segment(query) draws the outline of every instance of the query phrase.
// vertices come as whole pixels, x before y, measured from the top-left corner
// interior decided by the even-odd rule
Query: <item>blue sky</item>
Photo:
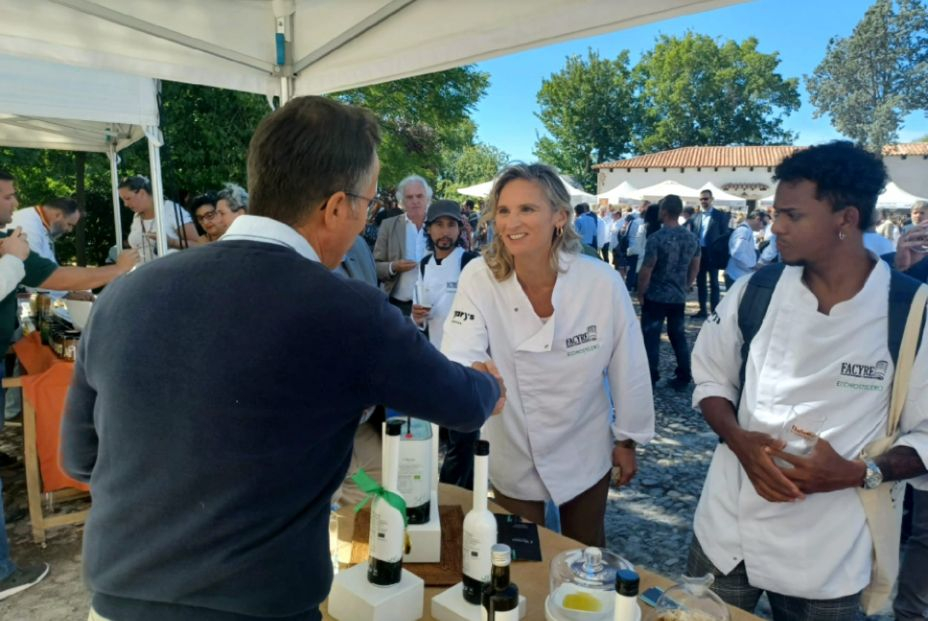
[[[476,66],[491,75],[491,85],[472,116],[478,126],[478,139],[501,149],[517,160],[534,161],[533,150],[537,135],[543,133],[543,127],[535,115],[537,108],[536,96],[543,79],[563,68],[566,56],[578,54],[585,56],[589,48],[599,51],[602,56],[614,58],[622,48],[630,50],[632,66],[651,47],[659,34],[681,35],[689,30],[701,34],[740,41],[750,36],[758,38],[760,51],[767,53],[778,52],[780,56],[779,72],[785,77],[801,77],[812,72],[823,57],[829,38],[833,36],[848,36],[873,0],[758,0],[716,10],[613,33],[550,46],[480,63]],[[801,108],[786,118],[785,127],[799,134],[796,144],[812,144],[840,137],[827,117],[815,119],[803,82],[800,78]],[[920,112],[909,116],[899,134],[900,142],[912,141],[928,133],[928,119]]]

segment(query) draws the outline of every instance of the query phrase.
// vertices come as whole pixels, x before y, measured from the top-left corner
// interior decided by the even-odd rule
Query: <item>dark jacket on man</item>
[[[161,258],[114,282],[101,294],[81,341],[62,429],[63,466],[73,476],[92,485],[94,503],[84,532],[84,567],[96,612],[115,621],[315,621],[332,579],[328,534],[330,500],[345,476],[361,411],[376,403],[462,431],[478,429],[500,395],[496,382],[486,375],[447,361],[374,287],[338,276],[286,246],[236,239]]]

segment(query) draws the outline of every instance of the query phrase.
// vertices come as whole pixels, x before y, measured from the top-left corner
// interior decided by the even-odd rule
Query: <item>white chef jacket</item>
[[[654,413],[650,377],[641,333],[626,287],[616,271],[606,263],[590,257],[560,253],[560,267],[552,297],[554,313],[546,322],[537,316],[514,274],[498,283],[481,257],[470,262],[461,275],[457,294],[443,332],[442,352],[451,359],[466,365],[491,358],[499,368],[507,389],[505,410],[488,420],[482,434],[491,443],[490,479],[496,489],[508,496],[523,500],[552,500],[560,506],[590,488],[610,470],[614,439],[631,439],[644,444],[654,436]]]
[[[752,273],[757,263],[757,254],[755,246],[754,233],[748,224],[741,224],[733,230],[729,239],[729,259],[725,271],[732,280],[737,280],[743,276]]]
[[[439,265],[435,258],[434,254],[430,254],[422,278],[423,283],[431,308],[428,318],[429,340],[436,348],[440,348],[443,335],[443,325],[448,315],[457,289],[461,271],[461,261],[464,249],[457,246]]]
[[[893,368],[888,346],[888,295],[890,267],[878,260],[863,288],[853,298],[835,306],[827,316],[817,311],[818,301],[801,280],[803,267],[787,267],[781,276],[760,329],[752,341],[738,421],[742,428],[776,436],[793,406],[800,425],[803,417],[815,413],[827,416],[822,435],[842,457],[854,460],[865,446],[886,433]],[[854,488],[808,495],[804,500],[790,503],[772,503],[760,498],[728,444],[717,445],[694,518],[695,535],[715,567],[727,574],[743,559],[751,585],[794,597],[828,599],[854,594],[869,584],[872,542],[861,503]],[[718,318],[705,322],[693,350],[694,406],[707,397],[718,396],[736,402],[742,338],[737,321],[738,305],[749,278],[738,280],[717,309]],[[923,460],[928,460],[928,401],[923,396],[928,388],[928,357],[924,340],[914,364],[900,426],[902,435],[896,444],[914,447]],[[928,487],[928,476],[911,481],[919,488]]]
[[[13,211],[11,223],[4,228],[5,231],[13,231],[19,226],[27,236],[28,245],[33,252],[48,260],[58,264],[55,254],[53,241],[36,207],[29,207]]]

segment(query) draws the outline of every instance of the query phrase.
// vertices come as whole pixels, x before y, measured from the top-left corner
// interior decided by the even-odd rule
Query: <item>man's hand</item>
[[[392,261],[390,265],[394,273],[398,274],[403,273],[409,271],[413,269],[417,266],[417,262],[410,260],[398,260],[396,261]]]
[[[895,259],[895,268],[900,271],[905,271],[925,257],[928,252],[928,224],[920,224],[909,231],[900,237],[897,243]]]
[[[620,487],[628,484],[634,477],[637,473],[637,464],[635,448],[631,447],[624,447],[617,444],[613,449],[612,456],[613,471],[612,474],[612,484],[616,487]]]
[[[500,397],[491,415],[496,415],[502,412],[505,405],[506,390],[504,381],[497,367],[490,359],[484,362],[475,362],[471,365],[473,369],[489,374],[497,380],[500,392]]]
[[[769,454],[791,464],[793,468],[780,468],[781,472],[805,494],[828,492],[860,486],[865,478],[866,466],[862,461],[851,461],[840,456],[826,440],[819,438],[808,455],[801,457],[775,449],[766,449]]]
[[[21,227],[17,227],[14,232],[7,237],[0,240],[0,256],[10,254],[18,258],[24,262],[28,256],[30,251],[26,235],[22,233]]]
[[[763,433],[742,430],[731,435],[728,441],[729,447],[735,454],[753,485],[758,495],[771,502],[790,502],[804,498],[802,491],[784,473],[772,460],[771,449],[780,449],[786,446],[783,442]]]
[[[116,266],[120,269],[121,273],[125,273],[131,270],[139,261],[139,252],[135,249],[128,249],[120,253],[117,257],[116,262]]]
[[[421,326],[425,324],[426,321],[429,317],[429,313],[430,309],[426,307],[416,304],[412,304],[412,318],[416,324]]]

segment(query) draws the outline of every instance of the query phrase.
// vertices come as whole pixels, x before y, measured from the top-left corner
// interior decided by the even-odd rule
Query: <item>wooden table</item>
[[[544,528],[538,527],[543,560],[539,562],[516,562],[511,565],[511,579],[518,585],[520,594],[526,597],[527,611],[525,621],[544,621],[544,603],[549,591],[549,581],[548,572],[550,561],[561,552],[585,547],[581,543]],[[460,505],[465,513],[471,509],[472,496],[469,491],[451,485],[439,484],[439,504],[444,505]],[[351,508],[345,508],[340,512],[339,527],[339,560],[347,560],[350,556],[353,524],[354,520]],[[653,586],[669,587],[674,581],[639,566],[638,571],[641,578],[641,592]],[[425,592],[423,621],[433,621],[430,611],[431,599],[445,589],[444,587],[426,587]],[[731,606],[732,621],[748,621],[760,619],[754,615]],[[498,514],[507,512],[491,502],[490,509]],[[326,607],[323,603],[322,611],[324,620],[331,620]]]

